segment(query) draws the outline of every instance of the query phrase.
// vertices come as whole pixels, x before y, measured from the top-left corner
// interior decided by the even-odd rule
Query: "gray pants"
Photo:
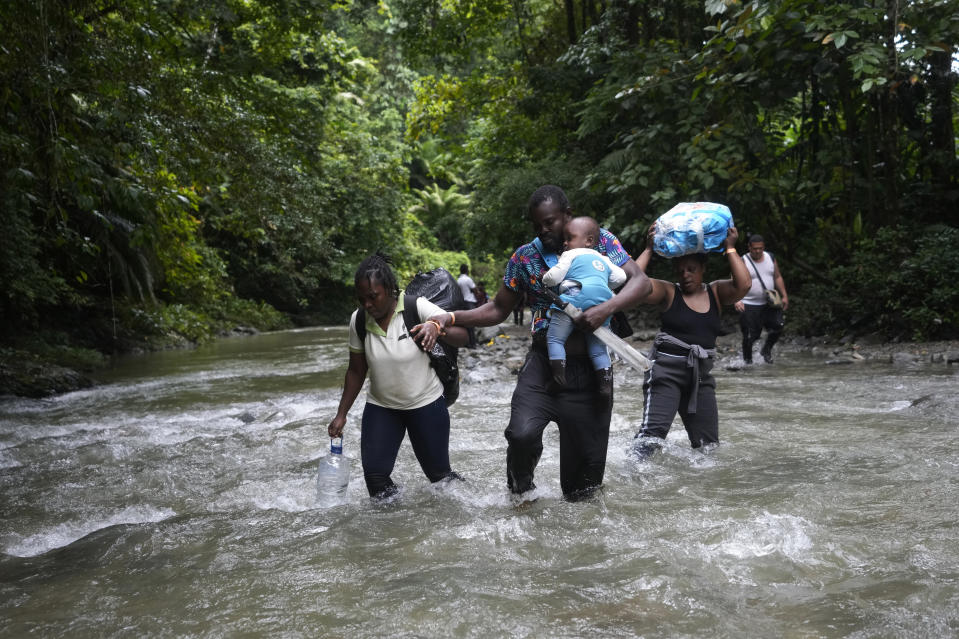
[[[689,402],[694,384],[694,369],[688,366],[686,355],[674,355],[655,351],[652,355],[654,362],[653,367],[645,373],[644,388],[645,407],[642,426],[636,438],[647,437],[666,438],[675,415],[679,413],[693,448],[698,448],[705,444],[718,442],[718,411],[715,393],[715,380],[711,373],[713,362],[712,358],[699,360],[699,380],[695,412],[689,412]]]

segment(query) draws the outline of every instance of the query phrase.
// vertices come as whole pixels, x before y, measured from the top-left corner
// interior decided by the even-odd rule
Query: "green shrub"
[[[263,331],[281,330],[290,327],[291,323],[288,317],[265,302],[229,297],[223,301],[217,309],[216,315],[221,331],[228,331],[238,325],[250,326]]]
[[[878,332],[887,338],[920,340],[947,339],[959,335],[959,252],[953,249],[959,242],[959,229],[944,225],[935,225],[917,229],[901,226],[880,229],[874,237],[860,240],[846,263],[829,269],[826,282],[806,286],[795,310],[798,317],[795,327],[809,334]]]
[[[161,307],[159,311],[160,325],[163,333],[175,333],[192,342],[200,343],[210,340],[215,334],[214,328],[208,316],[196,310],[181,304],[172,304]]]

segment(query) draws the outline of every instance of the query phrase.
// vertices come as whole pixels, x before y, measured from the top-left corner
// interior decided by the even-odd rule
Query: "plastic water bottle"
[[[320,459],[317,477],[317,500],[319,505],[325,508],[341,504],[345,502],[350,472],[350,460],[343,456],[342,438],[331,438],[330,454]]]

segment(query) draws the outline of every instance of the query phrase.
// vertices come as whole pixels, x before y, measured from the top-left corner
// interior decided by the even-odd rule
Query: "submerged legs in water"
[[[644,437],[638,433],[635,438],[632,447],[631,454],[634,459],[638,461],[645,461],[661,450],[663,446],[662,439],[651,437]]]
[[[761,349],[761,355],[766,363],[772,363],[772,348],[781,336],[784,324],[782,310],[765,306],[745,305],[745,309],[740,316],[740,325],[743,337],[742,344],[743,361],[747,364],[751,364],[753,344],[760,339],[763,329],[767,334],[766,339]]]
[[[390,409],[369,403],[365,407],[362,420],[361,445],[361,454],[364,476],[370,496],[379,499],[395,495],[398,489],[390,477],[404,436],[408,433],[413,450],[426,477],[433,483],[459,477],[450,469],[449,452],[449,439],[450,425],[448,412],[444,398],[440,397],[430,404],[416,409],[406,410]]]
[[[636,436],[633,452],[639,459],[645,459],[661,448],[677,413],[681,418],[691,445],[695,449],[718,441],[718,411],[715,393],[715,379],[711,374],[713,359],[700,360],[697,379],[695,369],[687,364],[686,358],[660,353],[657,357],[653,366],[646,374],[644,382],[645,407],[642,425]]]
[[[772,354],[772,348],[778,340],[781,334],[781,329],[780,331],[770,332],[767,333],[767,337],[761,351],[761,355],[766,363],[773,363]]]
[[[564,497],[601,485],[604,476],[611,412],[610,407],[600,410],[596,409],[597,393],[591,361],[584,357],[571,357],[567,359],[566,376],[567,387],[556,394],[550,394],[549,386],[553,376],[550,361],[543,349],[534,348],[529,353],[520,374],[512,397],[510,422],[504,433],[508,443],[507,454],[507,482],[511,492],[520,496],[535,488],[533,473],[543,451],[542,434],[551,420],[558,425],[560,434],[560,482]]]

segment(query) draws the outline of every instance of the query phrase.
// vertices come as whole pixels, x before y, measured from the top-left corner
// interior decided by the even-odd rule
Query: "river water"
[[[915,368],[872,363],[830,367],[809,355],[781,355],[774,366],[717,371],[723,445],[706,455],[690,450],[681,426],[675,426],[662,453],[639,465],[626,455],[643,408],[638,375],[620,370],[604,491],[587,502],[567,503],[559,490],[556,427],[547,428],[535,503],[516,508],[504,489],[505,428],[513,379],[474,371],[452,411],[451,458],[467,482],[429,487],[405,441],[393,476],[404,490],[393,504],[369,502],[358,461],[358,423],[364,394],[351,412],[344,452],[354,458],[348,504],[324,510],[315,506],[314,478],[346,365],[345,328],[290,331],[218,342],[205,348],[132,357],[120,362],[99,387],[48,400],[0,400],[0,636],[553,637],[922,637],[959,636],[959,536],[957,532],[959,375],[954,367],[928,364]]]

